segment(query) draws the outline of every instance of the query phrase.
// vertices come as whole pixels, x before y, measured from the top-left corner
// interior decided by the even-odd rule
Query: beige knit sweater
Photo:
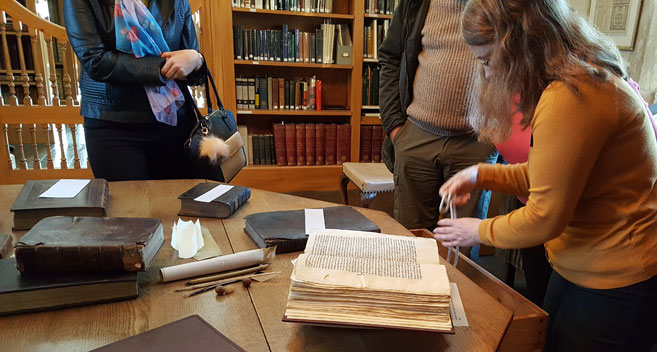
[[[432,0],[422,32],[422,50],[418,57],[419,63],[414,82],[413,100],[407,110],[410,120],[423,129],[431,133],[445,136],[463,134],[473,130],[468,123],[467,115],[475,112],[474,84],[475,80],[476,60],[461,37],[459,30],[460,15],[465,6],[466,1],[452,0]]]

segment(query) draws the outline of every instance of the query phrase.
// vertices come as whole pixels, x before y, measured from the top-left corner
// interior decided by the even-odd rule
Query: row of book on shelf
[[[371,21],[369,25],[365,27],[363,34],[363,57],[371,59],[378,59],[378,50],[386,36],[390,24],[390,20],[383,20],[383,21],[375,19]]]
[[[392,15],[394,12],[400,0],[364,0],[365,4],[365,12],[371,14],[385,14]]]
[[[378,66],[372,67],[368,65],[363,68],[362,83],[362,105],[379,105],[379,74],[380,70]]]
[[[249,8],[255,9],[278,10],[314,13],[332,13],[333,9],[333,0],[233,0],[232,5],[234,7]]]
[[[240,26],[233,26],[233,33],[234,57],[239,60],[271,61],[297,63],[351,64],[351,38],[349,27],[345,24],[322,23],[314,32],[303,32],[298,29],[289,29],[288,24],[283,24],[281,30],[271,29],[246,29]]]
[[[287,80],[283,78],[261,77],[255,78],[236,78],[236,88],[237,106],[238,110],[322,110],[322,82],[314,77],[309,78],[305,80]]]

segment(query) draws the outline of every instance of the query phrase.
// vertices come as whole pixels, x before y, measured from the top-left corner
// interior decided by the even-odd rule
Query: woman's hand
[[[471,196],[471,192],[474,190],[477,177],[478,169],[478,165],[473,165],[458,172],[442,185],[439,191],[440,196],[443,198],[451,196],[451,199],[454,205],[461,206],[467,203]]]
[[[201,54],[195,50],[191,49],[184,49],[171,52],[163,52],[160,56],[166,59],[166,63],[161,70],[161,75],[167,79],[184,80],[192,72],[201,68],[203,61]]]
[[[434,236],[435,239],[441,242],[444,247],[471,246],[481,243],[478,234],[478,230],[481,220],[476,218],[459,218],[457,219],[443,219],[438,222],[438,227],[433,230]]]

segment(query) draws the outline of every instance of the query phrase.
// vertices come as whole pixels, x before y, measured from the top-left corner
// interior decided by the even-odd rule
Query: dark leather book
[[[266,136],[268,143],[269,152],[271,155],[271,165],[275,165],[277,164],[275,150],[274,137],[272,133],[266,135]]]
[[[285,82],[284,78],[278,78],[279,96],[279,109],[284,109],[285,107]]]
[[[372,161],[371,155],[372,155],[373,128],[372,125],[361,125],[360,148],[360,162],[368,163]]]
[[[13,244],[13,240],[11,236],[9,235],[4,235],[0,234],[0,259],[8,258],[10,256]]]
[[[342,164],[342,163],[350,161],[351,145],[351,125],[347,124],[341,124],[337,126],[337,163],[338,164]]]
[[[265,145],[266,140],[265,135],[261,134],[256,136],[258,140],[260,162],[260,164],[265,165],[267,165],[266,154],[266,143]]]
[[[316,165],[325,165],[326,149],[326,130],[324,124],[316,124],[316,130],[315,139],[316,137],[315,145],[315,149]]]
[[[139,287],[136,273],[120,273],[53,275],[34,275],[24,276],[16,269],[16,260],[11,258],[0,260],[0,315],[5,315],[67,307],[116,301],[134,298],[139,296]]]
[[[305,124],[296,124],[296,157],[297,165],[301,166],[306,164],[305,158],[306,154],[305,144],[306,140],[305,135]]]
[[[374,125],[372,133],[372,141],[371,146],[372,144],[371,156],[372,162],[377,163],[381,162],[381,156],[384,133],[381,125]]]
[[[280,123],[280,124],[273,124],[274,145],[275,149],[276,161],[278,166],[287,166],[286,142],[285,129],[285,124]]]
[[[251,214],[245,217],[245,230],[248,236],[261,248],[277,246],[276,253],[283,253],[304,250],[308,237],[305,233],[305,214],[303,210],[282,211]],[[324,207],[325,229],[335,229],[380,232],[378,226],[360,213],[349,206]]]
[[[151,352],[174,351],[185,351],[192,350],[196,352],[240,352],[244,350],[196,314],[159,327],[148,331],[105,346],[92,351],[101,352],[119,352],[130,351]]]
[[[146,271],[151,262],[160,249],[164,241],[162,225],[159,219],[145,218],[114,218],[57,216],[43,219],[22,237],[15,246],[15,255],[19,270],[22,274],[71,273],[90,273],[136,271]]]
[[[103,179],[94,179],[73,198],[40,198],[39,196],[60,180],[33,180],[27,181],[21,190],[11,209],[14,214],[14,230],[28,230],[40,220],[46,217],[59,215],[76,216],[105,216],[109,198],[108,194],[109,190],[107,181]]]
[[[278,78],[273,78],[271,79],[272,91],[272,109],[277,110],[279,109],[279,92],[280,90],[278,84]]]
[[[262,137],[264,141],[264,145],[265,165],[270,165],[274,164],[272,161],[272,153],[273,147],[271,142],[274,141],[268,137],[270,137],[269,133],[262,136]]]
[[[325,136],[326,142],[325,147],[326,155],[325,159],[326,161],[326,165],[331,165],[336,164],[336,156],[337,134],[337,124],[326,124],[325,127]]]
[[[306,158],[306,165],[311,166],[316,165],[316,159],[315,161],[316,151],[316,131],[315,124],[306,124],[305,134],[306,142],[305,140]]]
[[[196,198],[210,191],[219,186],[219,184],[213,183],[200,183],[177,197],[181,203],[181,208],[178,215],[185,216],[201,217],[228,218],[243,205],[247,202],[250,197],[251,193],[249,188],[240,186],[234,186],[226,192],[209,202],[205,202],[195,201]]]
[[[261,164],[260,151],[260,142],[259,135],[255,134],[252,135],[253,143],[253,164],[255,165],[259,165]]]
[[[286,147],[287,165],[290,166],[294,166],[297,164],[296,161],[296,128],[295,124],[285,124],[285,131]]]

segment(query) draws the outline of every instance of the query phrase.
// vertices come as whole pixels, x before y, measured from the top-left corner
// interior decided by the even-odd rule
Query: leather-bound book
[[[305,247],[308,236],[305,232],[305,211],[301,210],[281,211],[250,214],[245,217],[245,231],[252,240],[261,248],[277,246],[276,252],[281,253],[297,251],[302,251]],[[324,215],[325,229],[335,229],[380,232],[379,227],[359,212],[348,206],[324,207]]]
[[[286,152],[287,160],[287,166],[295,166],[296,164],[296,124],[286,124],[285,127]]]
[[[264,136],[263,134],[264,145],[265,165],[270,165],[274,164],[272,150],[273,152],[273,136],[271,139],[269,134],[265,134]]]
[[[0,315],[5,315],[67,307],[101,303],[134,298],[139,296],[139,287],[136,273],[95,273],[60,275],[32,275],[24,276],[16,269],[16,262],[14,258],[0,260]]]
[[[279,109],[284,109],[285,107],[285,79],[283,78],[278,78],[279,84],[278,82],[279,92]]]
[[[306,165],[311,166],[316,164],[315,156],[316,154],[316,131],[315,124],[306,124],[305,136],[306,140],[305,144],[306,154]]]
[[[306,140],[305,135],[305,124],[296,124],[296,157],[297,165],[301,166],[306,164],[305,158],[306,154],[305,144]]]
[[[326,130],[324,124],[316,124],[315,139],[315,152],[316,150],[315,157],[316,165],[325,165],[326,149]]]
[[[203,319],[197,315],[193,315],[188,317],[159,327],[108,345],[92,351],[101,352],[115,352],[134,351],[147,352],[180,351],[192,350],[196,352],[237,352],[246,351],[218,331]]]
[[[371,154],[372,154],[373,126],[369,125],[361,125],[360,146],[360,162],[368,163],[372,161]]]
[[[271,79],[272,85],[272,109],[277,110],[279,109],[279,95],[278,78],[273,78]]]
[[[342,163],[350,161],[351,145],[351,125],[347,124],[341,124],[337,126],[337,163],[338,164],[342,164]]]
[[[337,130],[337,124],[326,124],[325,127],[325,138],[326,142],[325,146],[326,158],[325,156],[326,165],[331,165],[336,164],[336,160]]]
[[[107,181],[103,179],[93,179],[74,198],[40,198],[39,196],[56,184],[60,180],[30,180],[25,183],[11,209],[14,214],[14,230],[26,230],[30,228],[40,220],[46,217],[59,215],[76,216],[105,216],[109,198],[108,194],[109,190]]]
[[[243,205],[247,202],[251,194],[250,189],[246,187],[229,185],[222,185],[215,183],[200,183],[177,197],[181,203],[181,208],[178,215],[185,216],[201,217],[228,218]],[[207,201],[195,200],[203,196]],[[207,192],[218,192],[215,198],[212,193]]]
[[[10,255],[12,249],[13,241],[12,237],[9,235],[4,235],[0,234],[0,259],[8,258]]]
[[[372,133],[372,141],[371,146],[372,144],[371,156],[372,162],[378,163],[381,162],[381,155],[383,139],[384,133],[383,135],[383,130],[381,125],[374,125]]]
[[[273,127],[274,145],[276,158],[276,162],[278,166],[287,166],[286,142],[285,129],[285,125],[281,123],[282,124],[274,124]]]
[[[146,271],[151,262],[160,249],[164,241],[162,225],[159,219],[145,218],[115,218],[58,216],[46,218],[40,221],[15,244],[15,254],[18,270],[23,274],[43,274],[125,272]]]

